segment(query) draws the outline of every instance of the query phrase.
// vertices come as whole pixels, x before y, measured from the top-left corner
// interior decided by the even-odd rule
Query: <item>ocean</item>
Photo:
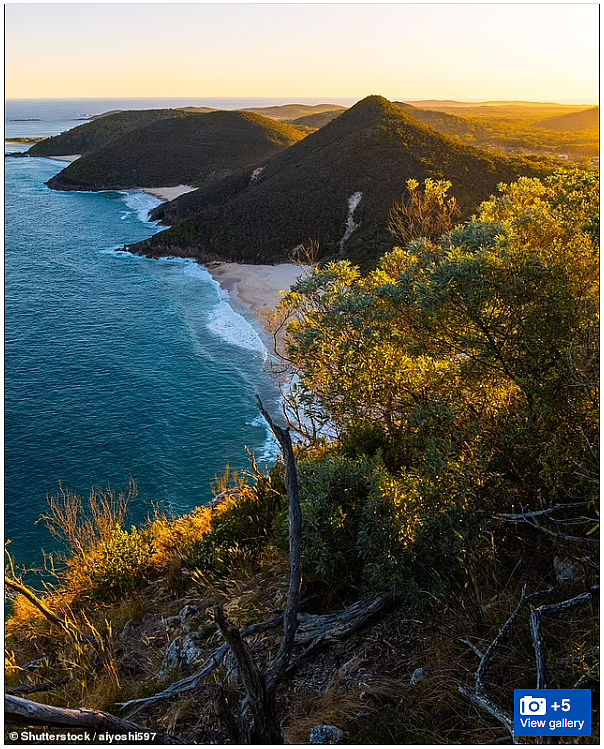
[[[17,563],[40,566],[44,551],[56,546],[43,523],[36,522],[45,511],[47,495],[58,492],[59,484],[85,495],[92,486],[124,488],[133,477],[141,492],[133,508],[132,522],[142,523],[156,505],[169,514],[180,515],[211,499],[211,481],[229,465],[234,469],[248,466],[247,445],[262,463],[273,464],[279,451],[257,410],[253,396],[258,392],[269,408],[278,408],[279,394],[265,366],[267,353],[257,321],[240,315],[205,268],[187,259],[149,260],[118,251],[121,246],[147,238],[162,228],[148,221],[148,213],[159,201],[137,191],[91,193],[50,191],[43,183],[66,165],[45,158],[5,159],[5,531]],[[77,117],[130,105],[133,102],[8,102],[6,111],[8,136],[49,135],[79,124]],[[23,150],[27,147],[7,146],[7,150]],[[147,101],[144,108],[161,105]]]

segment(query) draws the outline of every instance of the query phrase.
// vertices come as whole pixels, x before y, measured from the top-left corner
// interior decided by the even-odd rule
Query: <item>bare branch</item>
[[[171,699],[196,688],[212,673],[220,666],[229,650],[229,644],[225,643],[212,654],[198,671],[191,675],[172,684],[164,690],[152,696],[132,700],[117,704],[123,709],[136,705],[135,709],[128,713],[126,717],[130,718],[151,705],[162,700]],[[257,624],[250,625],[240,632],[242,638],[246,638],[258,633],[264,632],[282,625],[283,618],[280,616],[271,620]]]
[[[486,675],[496,650],[503,644],[509,635],[511,628],[521,612],[530,601],[551,593],[553,589],[542,591],[527,595],[527,586],[525,585],[522,590],[521,596],[517,606],[480,659],[479,665],[475,674],[475,688],[472,690],[461,684],[458,687],[458,691],[495,718],[508,730],[514,744],[519,743],[514,734],[513,718],[508,711],[492,702],[486,695],[485,684]],[[471,643],[467,643],[475,653],[480,652]]]
[[[526,519],[545,515],[546,516],[563,509],[568,509],[580,507],[584,507],[586,502],[574,502],[576,503],[563,504],[559,504],[545,509],[514,514],[502,513],[496,515],[497,518],[513,521],[514,520],[519,520],[521,521]]]
[[[512,716],[502,708],[498,706],[483,695],[479,695],[475,690],[471,690],[461,684],[458,687],[458,691],[477,705],[482,709],[497,719],[508,731],[512,739],[512,743],[516,744],[520,743],[514,735],[513,722]]]
[[[4,582],[6,587],[18,593],[27,599],[33,605],[53,624],[54,624],[64,631],[67,635],[74,639],[92,644],[98,644],[95,638],[80,632],[72,626],[66,621],[59,618],[47,607],[43,600],[37,596],[24,584],[15,579],[12,579],[5,575]]]
[[[5,695],[5,722],[10,725],[42,726],[81,729],[90,729],[112,733],[138,733],[143,732],[153,736],[145,743],[158,744],[177,744],[184,745],[193,743],[172,735],[154,732],[150,729],[101,711],[81,708],[77,709],[69,709],[42,704],[12,695]]]
[[[298,613],[302,580],[301,562],[302,518],[295,458],[289,432],[276,425],[264,407],[258,394],[256,400],[260,411],[281,447],[286,471],[285,480],[289,501],[289,582],[287,600],[283,618],[284,629],[278,654],[266,673],[267,692],[274,694],[278,683],[287,668],[294,645],[296,631],[298,624],[297,613]]]
[[[67,677],[57,682],[52,682],[38,683],[11,688],[6,690],[6,695],[16,696],[24,694],[43,693],[41,692],[51,691],[67,684],[71,680]]]
[[[275,702],[267,692],[266,682],[259,670],[250,651],[237,627],[231,624],[224,614],[222,605],[214,608],[214,619],[225,641],[228,645],[238,666],[240,676],[244,686],[249,706],[253,719],[252,723],[246,726],[247,734],[245,743],[258,743],[279,744],[283,743],[279,722],[276,715]],[[232,729],[233,721],[229,721],[229,725]]]
[[[599,539],[577,536],[553,530],[542,525],[537,519],[539,517],[546,517],[550,520],[558,525],[575,525],[581,522],[596,522],[595,519],[584,518],[575,518],[559,520],[550,517],[552,513],[571,508],[583,507],[587,506],[585,502],[579,502],[579,503],[559,504],[546,509],[514,514],[510,514],[504,513],[495,515],[497,518],[507,522],[524,523],[548,535],[566,541],[596,545],[600,543]]]
[[[472,649],[475,654],[481,659],[484,657],[484,653],[473,643],[468,639],[466,638],[461,638],[461,642],[465,644]]]
[[[547,689],[547,678],[548,674],[547,670],[545,645],[543,641],[541,630],[541,614],[540,609],[532,609],[530,616],[530,627],[533,644],[535,652],[535,657],[537,672],[537,680],[536,689]]]

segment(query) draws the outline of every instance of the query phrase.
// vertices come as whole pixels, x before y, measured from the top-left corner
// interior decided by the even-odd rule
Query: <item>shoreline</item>
[[[291,287],[310,268],[290,263],[284,263],[276,265],[256,265],[215,261],[205,265],[212,276],[227,293],[234,307],[251,312],[261,321],[262,313],[275,308],[282,297]]]
[[[190,192],[194,191],[199,188],[187,185],[177,185],[179,186],[167,187],[155,187],[151,188],[143,187],[130,188],[144,193],[164,202],[168,202]]]

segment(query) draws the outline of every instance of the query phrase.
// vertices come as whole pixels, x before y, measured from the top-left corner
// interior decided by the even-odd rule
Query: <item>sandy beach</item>
[[[234,305],[253,311],[257,314],[264,310],[273,309],[277,304],[282,295],[281,291],[285,293],[308,268],[289,263],[274,265],[256,265],[233,263],[212,263],[207,266],[212,275],[229,294]]]
[[[186,185],[180,185],[172,187],[142,188],[138,188],[143,192],[165,202],[173,200],[184,194],[195,190],[198,188]]]
[[[54,155],[45,157],[56,161],[60,161],[70,163],[75,161],[80,158],[81,154],[75,154],[71,155],[60,155],[56,156]]]

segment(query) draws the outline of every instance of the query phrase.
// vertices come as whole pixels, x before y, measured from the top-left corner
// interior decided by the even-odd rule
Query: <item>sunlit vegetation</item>
[[[392,204],[399,200],[406,181],[411,178],[450,181],[462,216],[467,217],[495,191],[498,183],[512,181],[520,176],[543,176],[560,166],[548,159],[488,153],[443,134],[424,124],[383,97],[371,95],[317,131],[271,158],[256,179],[233,176],[171,202],[152,214],[172,227],[131,249],[152,256],[170,254],[196,256],[203,261],[218,260],[258,263],[290,261],[295,248],[311,240],[318,242],[320,259],[347,257],[366,270],[392,247],[392,237],[388,229],[388,216]],[[355,229],[342,246],[342,240],[347,224],[349,199],[356,191],[363,194],[354,214]]]
[[[349,743],[493,743],[509,739],[501,724],[477,710],[457,690],[470,682],[477,660],[515,608],[525,583],[531,592],[550,588],[556,602],[584,592],[597,582],[598,396],[598,182],[594,172],[574,170],[505,184],[467,220],[458,224],[450,184],[440,179],[410,180],[402,199],[391,207],[390,219],[399,243],[366,274],[348,260],[319,264],[284,296],[270,323],[277,336],[280,371],[293,383],[287,394],[288,416],[298,435],[296,453],[303,520],[303,604],[314,612],[332,611],[377,591],[390,595],[391,612],[329,656],[306,663],[304,674],[283,683],[280,706],[285,739],[293,743],[307,741],[309,727],[324,720],[345,728]],[[92,704],[114,709],[116,702],[159,690],[157,674],[168,645],[168,623],[184,603],[200,607],[195,632],[206,656],[215,651],[216,631],[206,612],[217,602],[224,602],[238,627],[267,619],[283,607],[287,549],[286,494],[281,464],[266,472],[253,463],[249,473],[227,474],[215,484],[216,503],[178,519],[157,516],[138,529],[127,527],[128,495],[92,492],[87,502],[63,490],[51,500],[47,523],[68,546],[56,589],[44,602],[70,626],[59,630],[24,596],[17,597],[7,631],[9,683],[19,684],[28,659],[45,658],[41,672],[50,683],[68,682],[51,690],[48,699],[64,705]],[[592,599],[589,605],[547,623],[550,686],[595,688],[598,682],[597,620]],[[510,645],[496,658],[489,676],[494,699],[509,705],[515,686],[535,683],[535,659],[526,615],[512,631]],[[153,719],[199,741],[225,737],[216,726],[210,684],[153,712]],[[76,626],[95,641],[88,648],[65,632]],[[420,665],[426,674],[415,686],[409,678]],[[275,648],[269,634],[253,647]],[[127,636],[131,631],[146,633],[141,643]],[[126,644],[137,651],[136,663],[128,659]],[[183,674],[177,669],[164,677],[173,682]]]

